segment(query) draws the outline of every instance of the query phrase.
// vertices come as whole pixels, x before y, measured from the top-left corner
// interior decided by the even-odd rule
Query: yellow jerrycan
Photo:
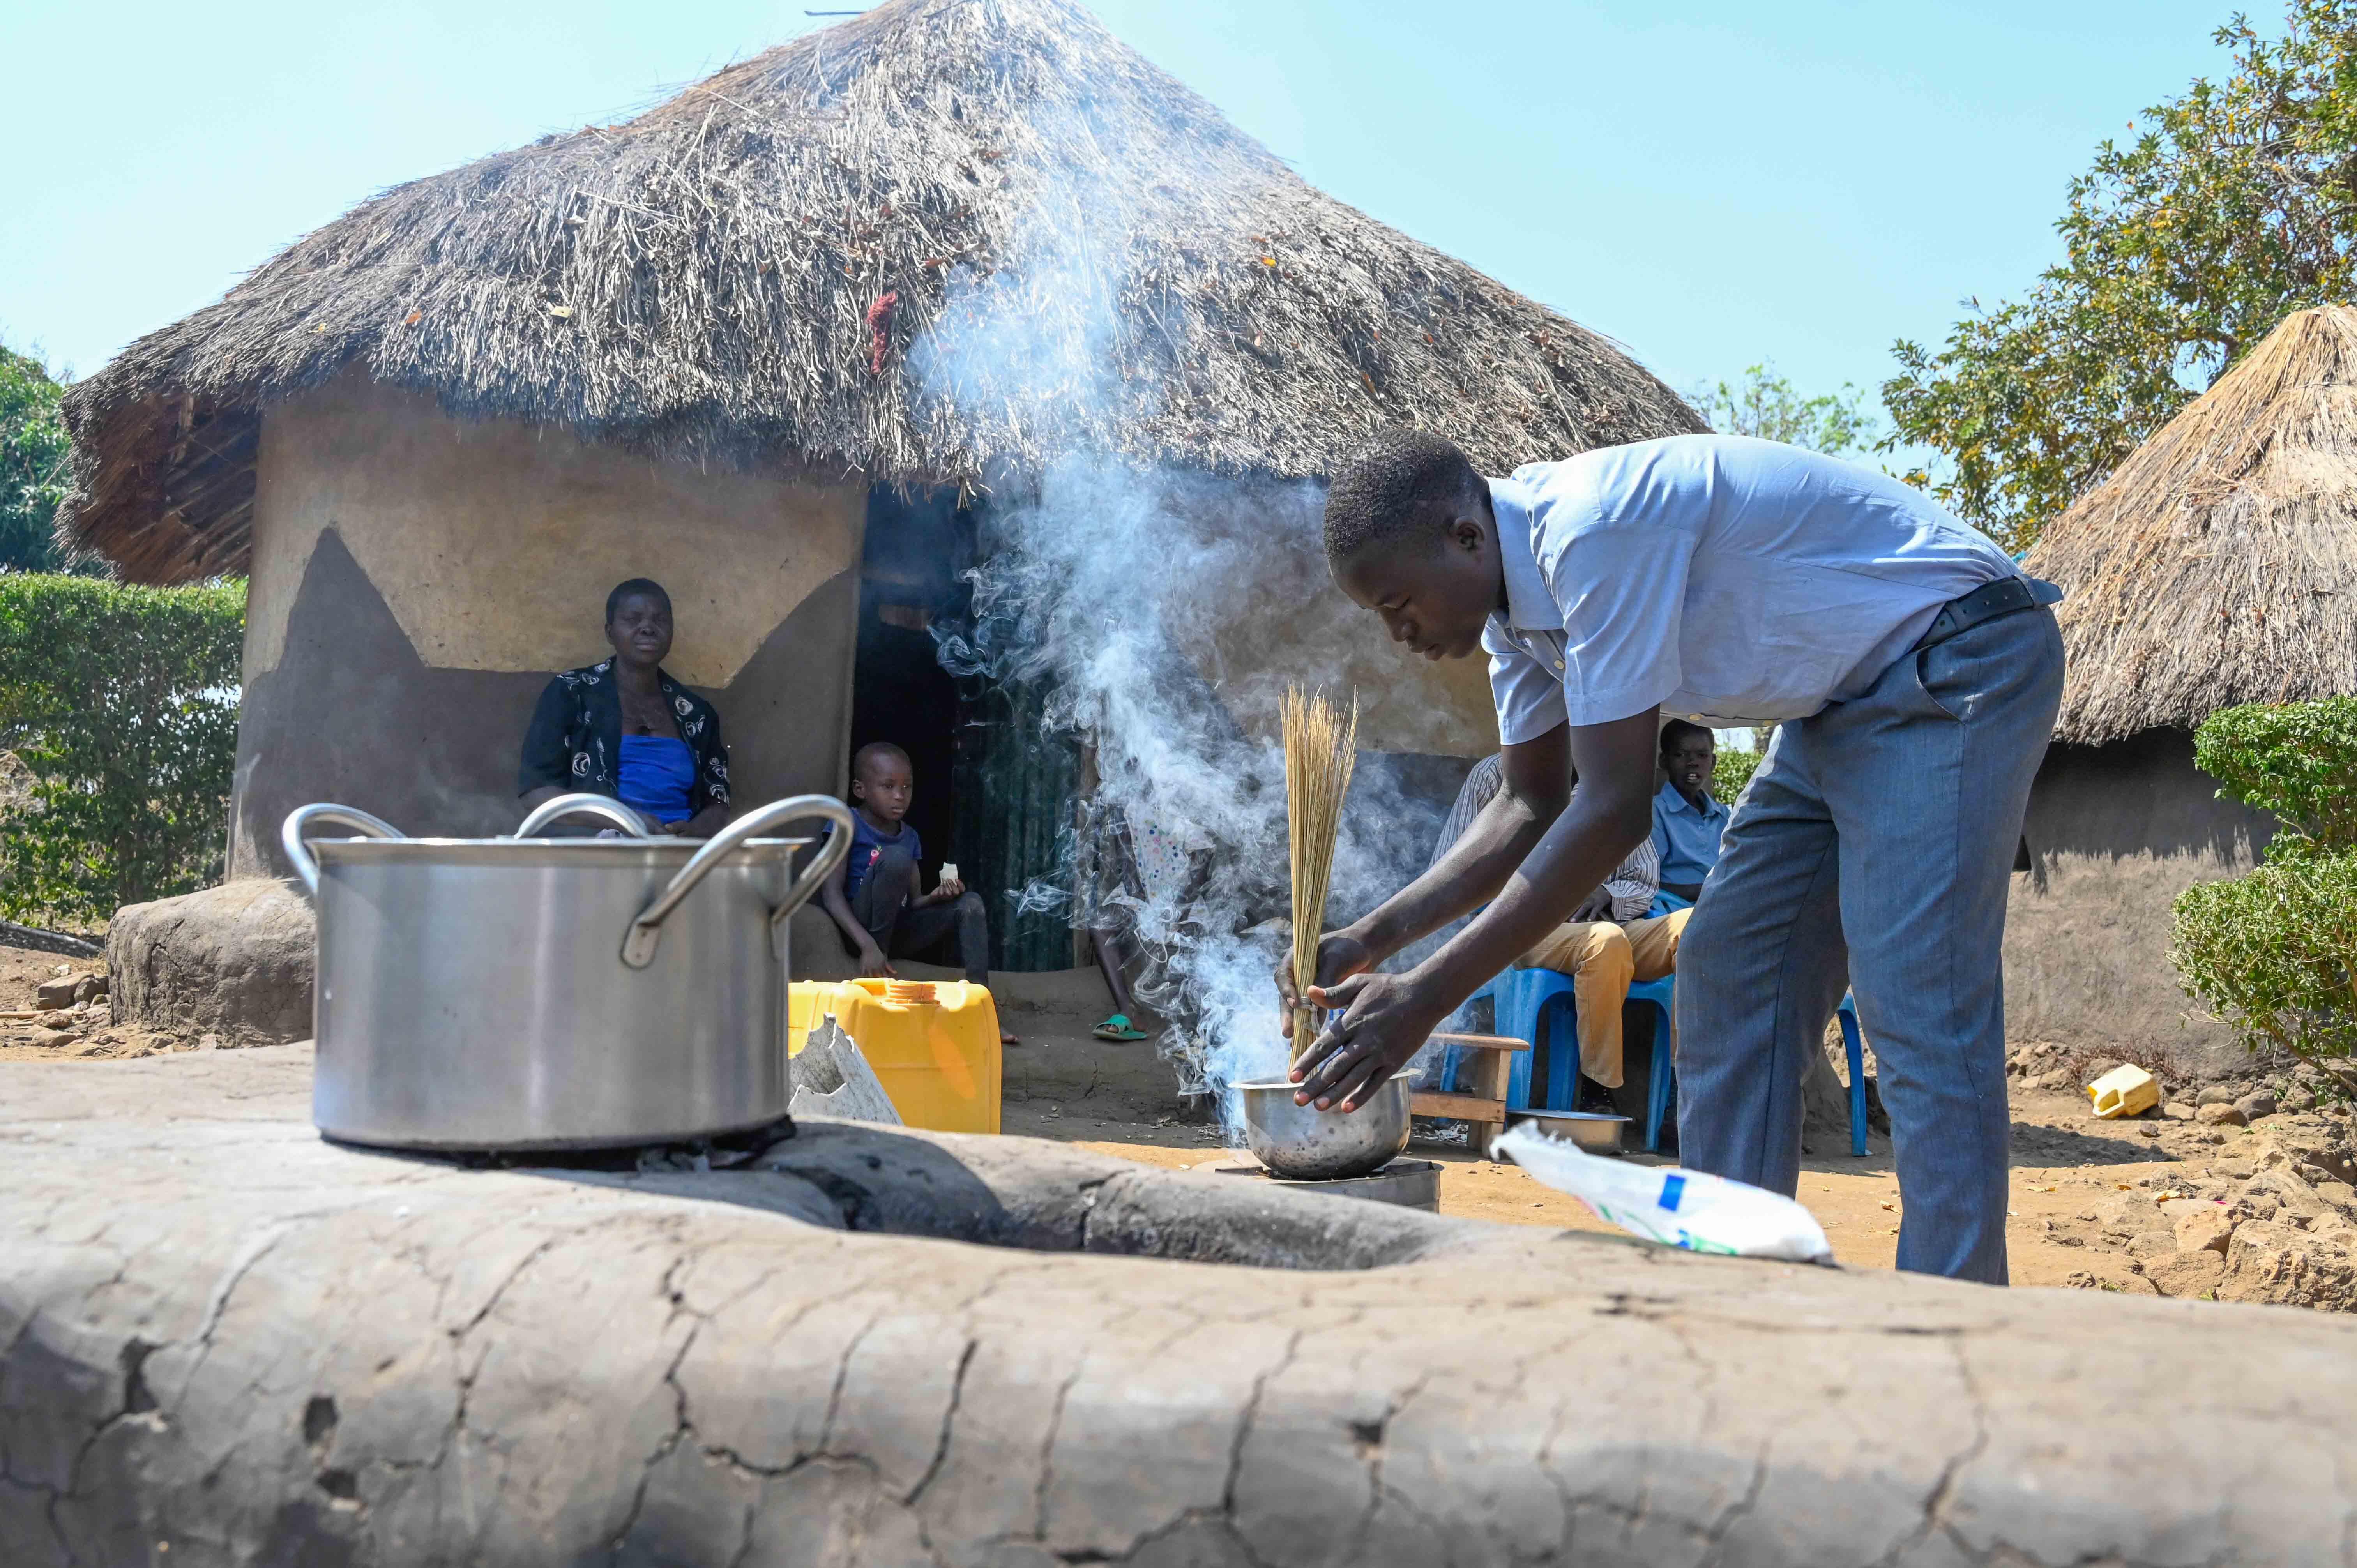
[[[906,1124],[934,1131],[998,1133],[1001,1126],[1001,1051],[995,1002],[986,987],[964,982],[915,982],[865,978],[826,984],[795,984],[789,997],[790,1051],[798,1052],[810,1029],[830,1013],[859,1047]]]
[[[2093,1104],[2093,1115],[2099,1119],[2116,1119],[2138,1116],[2159,1102],[2159,1088],[2152,1074],[2137,1066],[2125,1065],[2105,1073],[2086,1087]]]

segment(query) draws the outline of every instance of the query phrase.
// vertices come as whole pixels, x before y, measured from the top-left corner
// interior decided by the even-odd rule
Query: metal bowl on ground
[[[1589,1154],[1617,1154],[1622,1151],[1623,1129],[1631,1124],[1632,1119],[1625,1115],[1584,1112],[1514,1112],[1509,1121],[1515,1124],[1528,1123],[1548,1136],[1567,1140]]]
[[[1247,1082],[1232,1086],[1240,1100],[1249,1149],[1275,1176],[1294,1179],[1331,1180],[1364,1176],[1386,1165],[1405,1149],[1410,1134],[1410,1083],[1396,1076],[1383,1085],[1356,1112],[1323,1111],[1293,1102],[1299,1086],[1286,1081]]]

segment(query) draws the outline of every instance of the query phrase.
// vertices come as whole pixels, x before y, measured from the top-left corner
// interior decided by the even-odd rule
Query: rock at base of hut
[[[2215,1292],[2219,1301],[2288,1305],[2339,1312],[2357,1312],[2357,1262],[2344,1247],[2285,1225],[2248,1222],[2237,1228],[2229,1244],[2223,1273]]]
[[[2280,1107],[2277,1098],[2271,1092],[2261,1090],[2244,1096],[2234,1102],[2234,1109],[2240,1112],[2247,1123],[2276,1114]]]
[[[187,896],[123,908],[110,923],[107,950],[111,1022],[153,1031],[220,1035],[226,1045],[281,1044],[307,1037],[311,1031],[316,922],[309,903],[290,885],[265,878],[244,878]]]
[[[2243,1125],[2246,1123],[2245,1114],[2233,1104],[2211,1101],[2201,1104],[2196,1114],[2202,1123],[2213,1126],[2225,1125]]]
[[[75,992],[80,977],[66,976],[39,983],[36,988],[35,1005],[46,1012],[71,1007],[75,999]]]
[[[824,1116],[892,1125],[905,1124],[856,1042],[830,1015],[810,1032],[802,1051],[791,1059],[794,1086],[788,1111],[792,1117]]]
[[[2179,1251],[2147,1263],[2144,1272],[2160,1295],[2185,1298],[2201,1298],[2213,1292],[2225,1273],[2225,1261],[2216,1251]]]
[[[2238,1218],[2223,1204],[2209,1204],[2176,1219],[2174,1235],[2177,1247],[2183,1251],[2211,1251],[2223,1257]]]
[[[47,1048],[58,1048],[72,1044],[79,1036],[70,1029],[40,1028],[32,1035],[27,1043],[34,1047]]]

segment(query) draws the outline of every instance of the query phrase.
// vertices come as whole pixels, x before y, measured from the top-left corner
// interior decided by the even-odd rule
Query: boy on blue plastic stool
[[[1650,915],[1658,885],[1657,861],[1652,842],[1641,839],[1620,866],[1562,923],[1513,961],[1516,969],[1547,969],[1572,980],[1578,1066],[1572,1105],[1549,1101],[1534,1062],[1531,1104],[1609,1114],[1620,1112],[1610,1093],[1624,1084],[1623,1011],[1632,983],[1657,981],[1674,972],[1680,938],[1690,911],[1680,909],[1662,918]],[[1431,862],[1437,865],[1501,790],[1502,780],[1501,758],[1494,753],[1469,770],[1438,836]],[[1548,1053],[1560,1048],[1562,1042],[1549,1038]]]
[[[1433,659],[1489,653],[1506,786],[1441,863],[1364,918],[1319,938],[1317,997],[1330,1017],[1293,1069],[1303,1101],[1351,1109],[1405,1062],[1465,998],[1565,918],[1651,830],[1659,711],[1721,725],[1776,724],[1776,734],[1731,822],[1682,943],[1677,996],[1682,1153],[1686,1165],[1791,1195],[1798,1186],[1803,1079],[1847,982],[1881,1065],[1903,1199],[1899,1267],[2003,1283],[2007,1130],[2000,967],[2007,894],[2029,791],[2060,705],[2062,658],[2052,586],[2026,578],[1996,546],[1894,478],[1816,454],[1749,438],[1695,435],[1610,447],[1485,480],[1448,441],[1390,431],[1338,470],[1326,501],[1325,541],[1337,584],[1413,650]],[[1373,972],[1410,941],[1486,903],[1460,932],[1405,973]]]

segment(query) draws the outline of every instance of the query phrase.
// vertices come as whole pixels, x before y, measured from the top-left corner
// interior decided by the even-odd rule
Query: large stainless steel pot
[[[755,810],[705,843],[647,835],[637,817],[604,796],[569,795],[544,803],[507,840],[409,839],[369,813],[328,803],[302,806],[285,821],[281,843],[317,908],[314,1122],[331,1138],[387,1146],[471,1150],[602,1147],[678,1140],[756,1126],[784,1115],[791,1091],[786,1047],[787,919],[848,853],[849,811],[828,796],[800,796]],[[790,886],[791,858],[812,841],[759,836],[813,817],[838,829]],[[558,817],[581,811],[606,818],[623,836],[554,839],[532,836]],[[339,822],[367,836],[305,842],[307,829]]]

